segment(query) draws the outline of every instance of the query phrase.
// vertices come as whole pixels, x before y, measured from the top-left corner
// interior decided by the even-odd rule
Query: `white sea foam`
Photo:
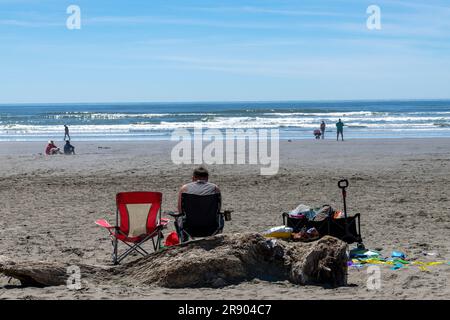
[[[30,116],[4,112],[0,114],[0,140],[17,139],[24,137],[57,137],[64,133],[61,125],[68,122],[72,136],[83,137],[123,137],[128,138],[159,135],[169,135],[172,130],[183,128],[225,129],[278,128],[285,131],[293,131],[303,133],[309,137],[314,129],[318,128],[322,119],[326,121],[328,131],[335,131],[335,123],[341,117],[346,125],[347,132],[369,135],[378,132],[396,133],[401,132],[443,132],[450,136],[450,111],[390,112],[360,111],[324,112],[292,112],[274,109],[259,110],[255,108],[235,110],[216,111],[210,108],[205,113],[199,112],[180,112],[176,113],[162,112],[147,112],[127,113],[123,111],[119,112],[87,112],[81,111],[53,113],[36,113]]]
[[[168,131],[183,128],[227,129],[238,128],[244,129],[255,128],[293,128],[308,129],[317,128],[319,124],[314,118],[274,118],[252,117],[216,117],[207,121],[196,121],[172,122],[164,121],[157,123],[151,123],[147,122],[134,124],[92,125],[74,125],[70,126],[70,132],[76,134],[114,134],[153,131]],[[392,118],[383,119],[383,122],[359,118],[355,118],[344,123],[351,128],[393,128],[435,128],[438,126],[445,127],[446,123],[444,119],[436,117],[429,117],[417,119],[421,121],[414,121],[408,117],[403,117],[399,119],[390,117]],[[16,124],[10,125],[0,124],[0,135],[21,134],[58,134],[62,131],[60,125],[30,125]],[[333,128],[335,123],[330,123],[327,128]],[[437,120],[443,121],[440,124]]]

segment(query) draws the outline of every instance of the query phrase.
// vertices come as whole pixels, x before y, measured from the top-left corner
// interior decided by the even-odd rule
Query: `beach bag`
[[[313,218],[316,214],[314,210],[310,207],[306,205],[302,204],[300,204],[293,210],[289,212],[288,213],[289,216],[295,218],[299,216],[305,216],[308,220],[312,220]]]
[[[285,223],[286,226],[292,228],[293,230],[293,232],[298,232],[305,226],[306,226],[307,221],[308,221],[305,215],[293,215],[285,214],[284,218],[286,219],[284,223]]]
[[[308,206],[300,203],[297,207],[289,212],[283,213],[283,223],[288,227],[292,228],[295,233],[299,232],[302,228],[306,226],[307,221],[315,215],[314,211]]]
[[[335,209],[334,209],[329,205],[323,205],[316,213],[316,214],[312,220],[315,221],[323,221],[330,217],[333,217],[334,212],[335,214]]]

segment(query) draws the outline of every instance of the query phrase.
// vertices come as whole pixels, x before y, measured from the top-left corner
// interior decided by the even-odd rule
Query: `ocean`
[[[450,100],[422,101],[365,101],[313,102],[233,102],[169,103],[117,103],[47,104],[0,104],[0,141],[32,141],[63,140],[65,123],[69,126],[72,140],[81,141],[106,140],[110,141],[149,140],[169,140],[174,129],[182,128],[225,129],[262,129],[279,128],[281,139],[313,139],[313,130],[318,128],[323,119],[327,125],[325,137],[329,139],[335,139],[336,129],[335,124],[340,117],[344,123],[344,137],[352,139],[365,138],[423,138],[450,137]]]

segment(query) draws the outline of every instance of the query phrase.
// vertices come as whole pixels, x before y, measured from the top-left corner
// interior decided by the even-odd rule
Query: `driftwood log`
[[[306,243],[290,242],[266,238],[256,233],[245,233],[241,234],[223,234],[175,246],[153,253],[148,256],[117,266],[103,267],[79,264],[81,278],[91,283],[134,285],[153,285],[172,288],[193,287],[221,287],[254,279],[273,281],[289,281],[299,285],[312,284],[332,286],[343,286],[347,284],[347,264],[346,243],[332,237],[326,236],[317,241]],[[69,277],[68,268],[69,264],[61,262],[16,262],[0,256],[0,272],[8,276],[18,279],[25,286],[49,286],[66,285]]]

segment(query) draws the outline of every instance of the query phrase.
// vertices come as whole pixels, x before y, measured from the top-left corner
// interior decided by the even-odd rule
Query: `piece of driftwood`
[[[314,284],[334,286],[343,286],[347,284],[347,264],[346,243],[332,237],[326,236],[317,241],[306,243],[290,242],[267,238],[255,233],[245,233],[241,234],[223,234],[167,248],[136,260],[114,267],[102,267],[79,264],[81,279],[93,283],[109,283],[128,285],[153,285],[172,288],[195,287],[221,287],[254,279],[273,281],[289,281],[296,284]],[[50,286],[65,285],[71,274],[68,270],[69,264],[61,262],[16,262],[0,256],[0,272],[17,279],[25,286]]]

